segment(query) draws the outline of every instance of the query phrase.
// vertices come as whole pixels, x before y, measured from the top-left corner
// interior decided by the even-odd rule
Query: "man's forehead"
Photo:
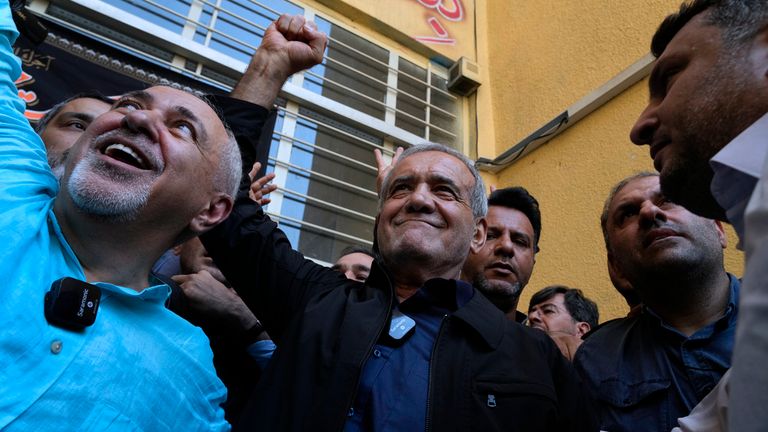
[[[348,254],[341,257],[337,260],[336,264],[344,264],[357,263],[364,262],[362,263],[368,262],[373,260],[373,258],[366,254],[359,252],[354,252]]]
[[[393,170],[392,175],[393,179],[403,176],[421,176],[429,178],[438,178],[442,177],[456,183],[471,184],[474,178],[468,167],[458,158],[450,154],[438,151],[424,151],[409,155],[405,158],[398,161]]]
[[[660,185],[658,176],[650,176],[633,179],[617,192],[613,200],[612,207],[614,209],[625,202],[643,199],[650,197],[661,195]]]
[[[111,105],[100,100],[88,97],[82,97],[67,102],[55,116],[54,118],[59,118],[66,114],[77,113],[89,114],[91,116],[96,117],[108,111]]]
[[[529,234],[533,234],[533,228],[530,220],[523,212],[515,208],[507,207],[500,205],[492,205],[488,207],[486,219],[489,226],[508,228],[514,228],[518,230],[522,229],[529,232]]]
[[[564,304],[564,293],[557,293],[548,299],[541,302],[533,306],[533,308],[539,307],[550,306],[554,306],[556,307],[560,305]]]
[[[719,45],[721,41],[722,34],[722,30],[717,26],[708,22],[709,12],[702,12],[695,16],[688,22],[672,37],[662,53],[659,57],[660,61],[667,57],[676,55],[691,50],[695,50],[706,45],[710,47],[713,43]]]

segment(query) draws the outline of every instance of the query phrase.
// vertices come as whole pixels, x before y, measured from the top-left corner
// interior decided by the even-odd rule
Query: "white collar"
[[[710,164],[716,172],[719,165],[731,168],[755,178],[756,179],[760,178],[766,156],[768,156],[768,114],[765,114],[736,137],[724,147],[711,159]]]

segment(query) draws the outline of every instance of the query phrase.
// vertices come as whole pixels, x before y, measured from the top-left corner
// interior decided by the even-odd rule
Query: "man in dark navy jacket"
[[[375,262],[366,283],[349,280],[339,273],[310,261],[292,249],[286,237],[242,188],[232,217],[220,228],[202,241],[229,281],[260,319],[278,347],[238,426],[246,430],[495,430],[597,430],[596,422],[574,371],[546,335],[506,320],[503,313],[470,285],[458,279],[467,255],[485,242],[487,204],[483,183],[472,162],[460,153],[440,145],[421,145],[405,151],[392,168],[382,187],[376,233],[381,260]],[[286,27],[295,30],[274,53],[274,61],[321,55],[323,50],[312,50],[315,31],[310,27],[291,24]]]

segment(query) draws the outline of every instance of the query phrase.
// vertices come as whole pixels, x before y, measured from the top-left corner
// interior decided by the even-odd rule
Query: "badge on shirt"
[[[389,336],[394,339],[399,340],[403,338],[407,335],[414,329],[416,324],[414,320],[396,309],[393,309],[392,316],[390,323]]]

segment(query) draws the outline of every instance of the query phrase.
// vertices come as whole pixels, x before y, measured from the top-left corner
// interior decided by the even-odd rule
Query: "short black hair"
[[[564,301],[567,311],[576,322],[586,322],[593,329],[597,328],[599,317],[599,312],[596,303],[586,297],[580,289],[572,288],[562,285],[551,285],[540,290],[531,297],[529,304],[529,311],[535,306],[540,304],[554,297],[558,294],[564,294]]]
[[[534,251],[539,252],[539,242],[541,231],[541,215],[538,202],[524,187],[512,187],[497,189],[491,193],[488,199],[488,206],[499,206],[514,209],[519,211],[526,215],[532,225],[534,232]]]
[[[765,28],[768,23],[768,3],[764,0],[695,0],[683,2],[677,12],[666,17],[657,30],[653,37],[651,44],[651,51],[655,57],[659,57],[666,48],[669,43],[682,28],[696,16],[706,11],[709,12],[705,22],[721,29],[724,46],[732,52],[739,46]]]
[[[352,245],[344,248],[341,252],[337,258],[336,261],[342,257],[348,255],[355,253],[359,253],[367,255],[375,259],[375,256],[371,249],[369,248],[357,245]]]
[[[48,110],[44,116],[40,119],[34,127],[35,131],[38,135],[42,134],[52,119],[59,113],[60,113],[64,106],[73,100],[86,98],[98,100],[111,106],[115,101],[95,90],[93,91],[80,92],[58,103]]]

